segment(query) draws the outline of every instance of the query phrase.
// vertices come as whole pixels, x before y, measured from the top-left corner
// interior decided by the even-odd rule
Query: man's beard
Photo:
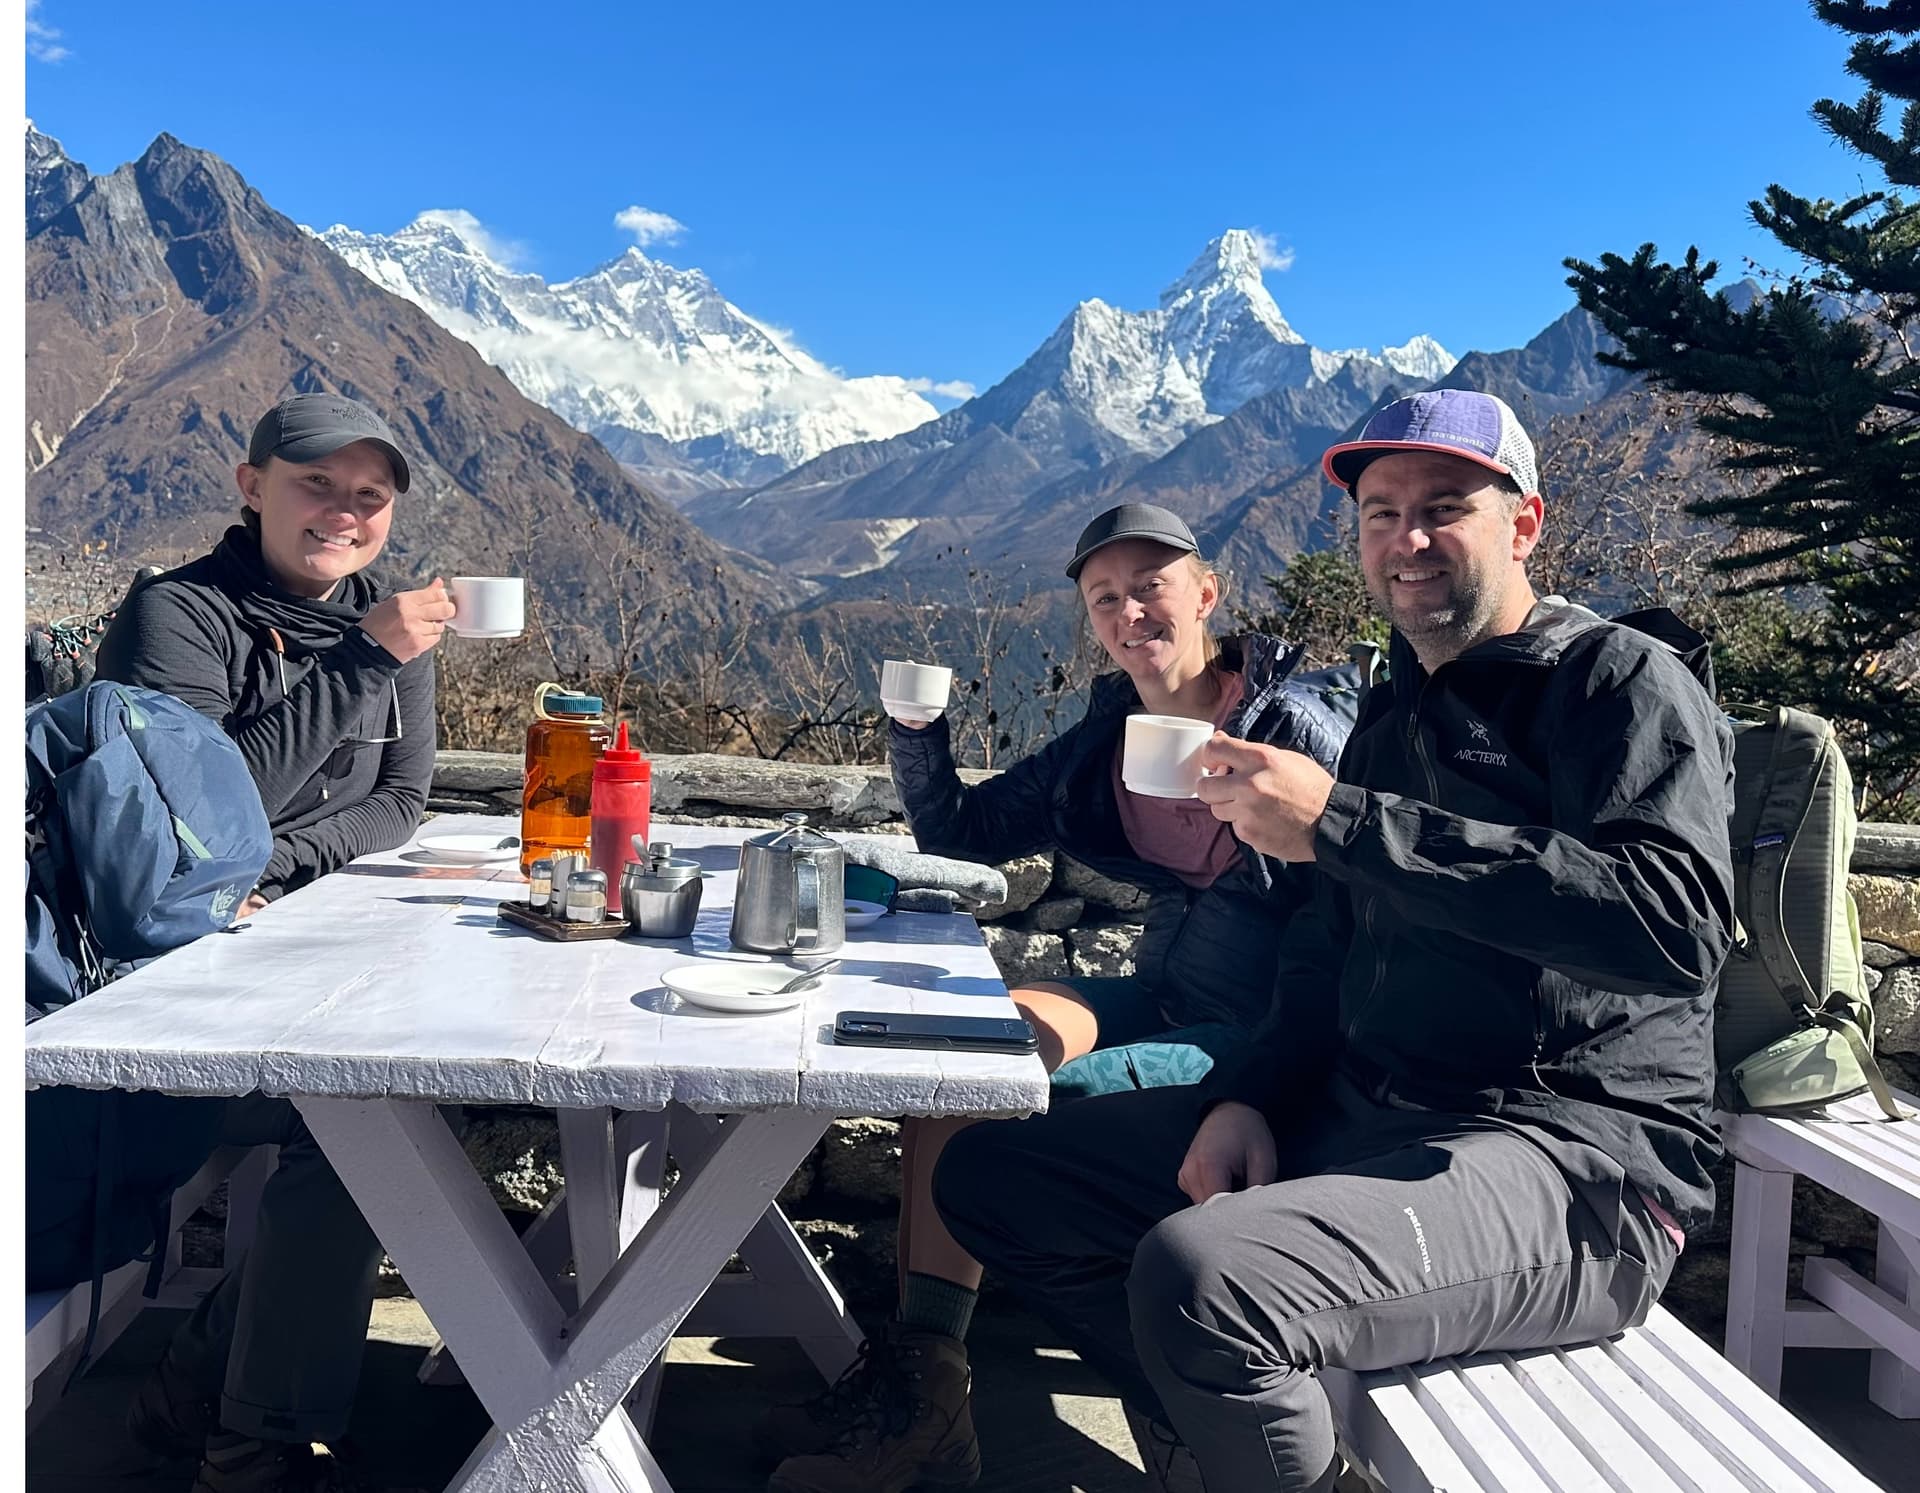
[[[1369,576],[1367,586],[1370,596],[1396,629],[1413,642],[1453,655],[1476,643],[1489,627],[1498,606],[1492,590],[1480,576],[1447,571],[1448,597],[1441,606],[1397,604],[1392,595],[1392,570],[1411,567],[1394,566],[1383,572],[1378,582]]]

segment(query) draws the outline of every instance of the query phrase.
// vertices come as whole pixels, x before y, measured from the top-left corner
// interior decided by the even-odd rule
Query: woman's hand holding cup
[[[456,611],[443,580],[437,578],[425,587],[394,593],[371,608],[360,622],[361,628],[392,656],[404,664],[433,648],[439,642]]]

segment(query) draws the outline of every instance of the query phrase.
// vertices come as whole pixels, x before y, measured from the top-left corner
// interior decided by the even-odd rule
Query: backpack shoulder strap
[[[1749,848],[1748,933],[1769,976],[1784,995],[1799,1000],[1810,1016],[1824,1005],[1826,993],[1815,991],[1786,937],[1783,897],[1788,856],[1810,810],[1826,735],[1825,722],[1809,714],[1782,707],[1777,709],[1762,801]]]

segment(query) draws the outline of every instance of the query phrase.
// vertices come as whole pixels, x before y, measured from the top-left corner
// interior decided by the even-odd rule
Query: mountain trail
[[[111,396],[124,380],[125,369],[141,351],[140,335],[142,324],[164,311],[167,315],[167,323],[158,340],[148,351],[156,353],[166,345],[174,324],[175,307],[169,302],[139,318],[133,324],[132,344],[115,364],[101,393],[69,423],[66,434],[70,434],[95,410]],[[35,436],[47,454],[40,467],[52,460],[64,440],[64,436],[55,437],[49,448],[36,420],[34,427]]]

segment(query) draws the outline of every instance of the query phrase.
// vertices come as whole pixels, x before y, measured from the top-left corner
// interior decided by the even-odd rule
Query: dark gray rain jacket
[[[1733,879],[1728,833],[1732,777],[1731,731],[1709,692],[1704,640],[1666,613],[1639,614],[1635,627],[1609,621],[1554,598],[1538,603],[1522,630],[1480,644],[1428,675],[1399,634],[1391,644],[1391,682],[1369,693],[1314,841],[1321,883],[1314,908],[1294,919],[1282,957],[1275,1010],[1259,1043],[1206,1078],[1210,1099],[1240,1099],[1273,1112],[1310,1099],[1333,1064],[1341,1061],[1379,1097],[1502,1119],[1528,1131],[1578,1183],[1618,1194],[1623,1176],[1689,1228],[1711,1217],[1717,1139],[1707,1117],[1714,1079],[1711,1017],[1719,972],[1733,941]]]
[[[1142,708],[1137,690],[1122,672],[1096,677],[1085,717],[1040,750],[984,783],[967,788],[956,772],[945,718],[918,732],[895,723],[889,736],[893,779],[921,850],[991,864],[1052,847],[1107,876],[1153,888],[1134,967],[1157,993],[1171,1027],[1219,1020],[1250,1028],[1270,1009],[1280,935],[1288,918],[1310,896],[1311,867],[1286,867],[1242,846],[1240,863],[1202,892],[1135,855],[1117,817],[1112,769],[1127,715]],[[1222,664],[1244,675],[1243,701],[1222,728],[1235,737],[1301,751],[1332,771],[1358,710],[1360,675],[1356,666],[1296,674],[1302,649],[1272,637],[1253,634],[1222,641]]]

